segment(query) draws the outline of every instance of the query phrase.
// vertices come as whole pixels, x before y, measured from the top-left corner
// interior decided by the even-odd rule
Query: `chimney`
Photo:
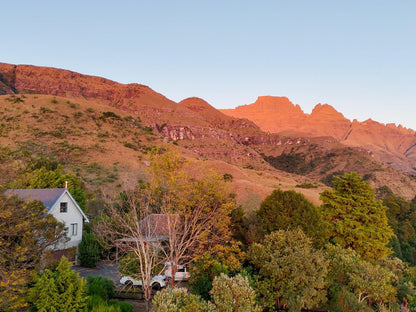
[[[65,181],[65,189],[69,188],[68,187],[68,181]]]

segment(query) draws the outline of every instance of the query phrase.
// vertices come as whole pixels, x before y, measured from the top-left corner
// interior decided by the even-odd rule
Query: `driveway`
[[[102,276],[110,279],[114,281],[116,288],[119,284],[120,276],[117,263],[113,261],[106,260],[104,261],[100,261],[96,267],[94,268],[87,268],[79,266],[76,265],[72,267],[73,270],[78,273],[81,277],[96,276]]]

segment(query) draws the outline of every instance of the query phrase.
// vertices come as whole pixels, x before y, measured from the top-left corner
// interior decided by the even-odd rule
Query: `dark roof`
[[[177,227],[178,223],[180,220],[178,215],[155,214],[151,214],[146,217],[140,221],[140,225],[142,230],[142,234],[146,236],[167,236],[169,233],[169,227]]]
[[[12,189],[6,190],[5,194],[6,196],[11,195],[15,195],[20,198],[26,201],[34,200],[38,200],[42,202],[45,207],[49,210],[54,204],[62,195],[67,189],[63,188],[56,188],[52,189]]]

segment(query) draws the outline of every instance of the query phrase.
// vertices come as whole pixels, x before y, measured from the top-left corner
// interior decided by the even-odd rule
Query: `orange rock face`
[[[262,130],[274,133],[285,132],[293,132],[306,134],[310,136],[331,136],[345,144],[351,146],[364,148],[374,154],[377,159],[390,164],[398,169],[408,171],[416,160],[416,135],[414,130],[409,129],[391,124],[386,125],[370,120],[362,122],[348,120],[331,106],[326,104],[320,104],[316,105],[311,114],[305,114],[298,105],[294,105],[287,98],[267,96],[269,97],[259,97],[254,104],[240,106],[234,109],[226,109],[221,111],[230,116],[241,118],[247,118],[257,124]]]

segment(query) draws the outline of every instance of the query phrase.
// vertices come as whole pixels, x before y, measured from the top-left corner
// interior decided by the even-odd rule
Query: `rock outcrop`
[[[310,136],[331,136],[347,146],[360,147],[372,153],[378,159],[400,170],[413,173],[416,166],[416,134],[414,130],[405,128],[400,125],[378,123],[370,119],[361,123],[356,120],[350,121],[328,104],[317,104],[311,114],[304,113],[298,105],[294,105],[285,97],[259,97],[255,103],[238,107],[234,109],[219,110],[228,115],[239,118],[246,118],[254,122],[264,131],[275,133],[297,133]]]

